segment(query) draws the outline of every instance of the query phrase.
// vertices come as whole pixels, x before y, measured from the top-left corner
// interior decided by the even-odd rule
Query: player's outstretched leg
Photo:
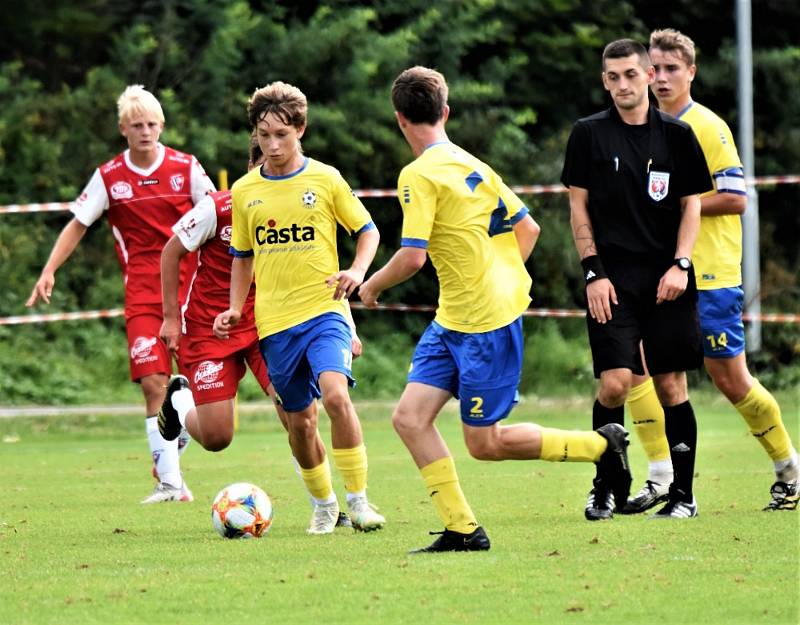
[[[469,534],[466,534],[446,529],[440,532],[430,532],[431,535],[440,535],[431,545],[419,549],[413,550],[409,553],[455,552],[472,551],[484,551],[490,549],[490,541],[483,528],[479,526]]]
[[[189,381],[184,375],[172,375],[169,380],[165,398],[158,415],[158,427],[162,437],[169,442],[176,439],[181,432],[183,426],[180,421],[178,413],[172,403],[172,396],[177,392],[181,390],[190,388]]]
[[[585,517],[589,520],[602,520],[611,518],[616,504],[618,512],[628,499],[632,477],[627,455],[628,433],[623,426],[616,423],[610,423],[600,427],[595,431],[606,439],[607,447],[597,464],[597,477],[594,479],[585,510]]]

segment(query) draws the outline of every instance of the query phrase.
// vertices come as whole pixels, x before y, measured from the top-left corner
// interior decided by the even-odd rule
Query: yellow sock
[[[670,451],[665,432],[665,422],[664,411],[656,393],[652,377],[645,382],[631,389],[626,403],[630,412],[634,429],[650,462],[670,460]]]
[[[299,471],[308,491],[315,499],[323,501],[329,499],[333,492],[330,467],[327,456],[321,464],[314,468],[308,469],[299,466]]]
[[[468,534],[473,532],[477,526],[477,522],[473,513],[462,492],[452,457],[448,456],[419,469],[428,489],[429,494],[440,518],[447,529],[458,532]]]
[[[589,431],[574,431],[546,428],[541,428],[541,435],[542,439],[540,459],[553,462],[597,462],[607,448],[607,440],[597,432]]]
[[[368,464],[366,450],[365,446],[362,444],[357,447],[349,449],[333,449],[332,452],[335,464],[344,481],[346,491],[353,494],[361,494],[366,490],[367,482]]]
[[[794,452],[791,440],[782,421],[780,408],[775,399],[755,378],[753,385],[744,399],[734,405],[735,407],[745,419],[753,435],[765,449],[773,461],[781,461],[791,458]]]

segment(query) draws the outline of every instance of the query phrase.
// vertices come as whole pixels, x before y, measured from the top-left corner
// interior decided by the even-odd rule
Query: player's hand
[[[46,304],[50,304],[50,298],[55,282],[55,278],[53,272],[45,272],[43,271],[32,291],[30,296],[26,302],[26,307],[32,307],[39,299],[43,300]]]
[[[609,279],[605,278],[593,281],[587,285],[586,290],[588,309],[591,317],[601,324],[604,324],[612,319],[611,304],[617,305],[618,301],[616,293],[612,283]]]
[[[162,339],[165,343],[171,354],[175,356],[179,349],[180,333],[180,322],[176,319],[167,319],[165,318],[162,323],[159,334]]]
[[[228,339],[230,335],[230,330],[240,322],[241,318],[241,311],[229,309],[219,314],[218,314],[214,321],[213,328],[213,332],[216,337],[222,339]]]
[[[372,277],[359,287],[358,292],[359,297],[364,304],[369,308],[376,308],[378,304],[378,299],[383,291],[375,290]]]
[[[351,349],[353,360],[361,356],[363,351],[363,346],[361,341],[357,334],[354,331],[352,335],[351,345]]]
[[[365,275],[364,272],[352,268],[344,271],[340,271],[326,279],[326,285],[330,288],[335,286],[333,300],[339,300],[343,298],[348,299],[353,292],[362,284]]]
[[[688,283],[688,272],[683,270],[676,266],[672,266],[662,277],[658,284],[656,304],[660,304],[666,301],[673,301],[682,295],[686,290]]]

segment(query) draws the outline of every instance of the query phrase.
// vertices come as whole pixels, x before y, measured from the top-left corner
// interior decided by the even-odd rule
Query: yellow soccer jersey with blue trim
[[[282,331],[327,312],[336,312],[345,315],[345,301],[333,301],[333,289],[327,287],[325,280],[339,270],[336,236],[337,223],[353,233],[374,228],[370,215],[337,170],[307,157],[301,170],[285,176],[265,176],[258,167],[236,181],[232,188],[232,215],[231,254],[242,257],[253,256],[256,288],[255,319],[260,338]]]
[[[452,143],[442,142],[429,146],[418,158],[403,169],[398,180],[398,196],[404,214],[401,245],[426,249],[437,273],[440,289],[436,322],[447,329],[467,333],[487,332],[508,325],[521,315],[530,302],[531,279],[524,265],[511,226],[528,213],[522,202],[490,167]]]
[[[740,215],[701,216],[701,226],[692,256],[698,289],[705,290],[741,286],[742,228]],[[709,109],[693,101],[678,117],[691,126],[704,153],[717,193],[725,192],[746,195],[743,168],[730,129],[723,120]],[[715,193],[711,191],[702,197]]]

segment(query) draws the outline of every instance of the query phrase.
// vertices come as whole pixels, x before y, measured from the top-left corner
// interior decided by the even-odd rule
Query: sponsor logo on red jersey
[[[139,336],[135,340],[133,345],[130,350],[130,357],[134,362],[136,364],[141,364],[147,362],[151,362],[157,359],[156,355],[152,354],[152,350],[157,341],[157,337],[148,337]]]
[[[228,225],[221,229],[219,236],[221,240],[229,243],[231,239],[232,233],[232,226]]]
[[[113,184],[110,188],[110,192],[112,199],[129,199],[133,197],[133,191],[131,186],[128,182],[122,181],[118,181]]]
[[[216,362],[208,360],[201,362],[194,374],[194,382],[198,390],[205,390],[224,386],[224,382],[218,379],[224,367],[223,361]]]

